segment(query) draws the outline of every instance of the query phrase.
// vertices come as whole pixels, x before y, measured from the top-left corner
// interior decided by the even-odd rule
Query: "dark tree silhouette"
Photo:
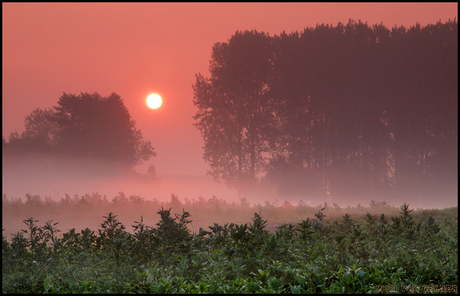
[[[9,143],[4,144],[7,151],[29,151],[54,154],[68,157],[75,156],[85,156],[118,162],[127,167],[131,167],[148,160],[156,155],[150,141],[144,140],[141,131],[136,129],[133,121],[120,96],[115,93],[103,98],[97,93],[83,93],[79,95],[63,93],[55,107],[43,110],[37,109],[25,118],[25,131],[20,135],[16,133],[11,133]]]
[[[210,165],[211,169],[209,173],[217,180],[221,178],[230,186],[234,186],[241,190],[246,185],[252,184],[256,179],[256,174],[262,170],[264,163],[264,153],[269,150],[268,136],[273,120],[273,113],[270,99],[267,95],[271,69],[271,40],[268,35],[254,31],[237,32],[225,43],[216,43],[213,48],[210,68],[211,78],[205,78],[200,74],[196,75],[196,82],[193,86],[194,92],[194,103],[198,108],[198,113],[193,117],[196,121],[195,125],[201,132],[205,141],[204,152],[204,158]]]
[[[25,131],[21,134],[21,138],[25,144],[22,144],[30,150],[48,153],[53,153],[59,131],[59,125],[51,119],[55,116],[55,111],[52,109],[43,109],[37,108],[36,110],[32,111],[30,115],[26,116],[24,121],[25,125]]]
[[[60,129],[58,137],[58,147],[61,153],[70,156],[90,156],[105,159],[118,161],[131,166],[138,164],[156,155],[151,145],[150,141],[144,141],[140,131],[136,130],[134,121],[133,121],[120,96],[114,93],[105,98],[96,93],[91,94],[87,93],[82,93],[79,95],[63,93],[58,102],[58,106],[54,107],[56,113],[53,120],[59,125]]]
[[[245,178],[253,180],[257,172],[266,173],[265,178],[278,183],[283,192],[295,192],[291,187],[299,187],[304,192],[342,196],[369,194],[416,195],[429,192],[437,195],[454,192],[457,177],[458,141],[458,24],[456,20],[422,27],[418,24],[408,29],[396,26],[390,30],[381,24],[370,26],[366,23],[351,20],[345,25],[321,25],[298,32],[271,37],[256,38],[259,34],[253,32],[237,33],[227,42],[214,45],[211,63],[211,79],[198,75],[194,89],[197,108],[196,126],[202,132],[205,142],[204,159],[210,163],[212,175],[234,184]]]
[[[457,178],[458,120],[458,23],[454,21],[449,21],[444,24],[429,25],[423,28],[418,24],[408,29],[402,28],[393,28],[390,51],[391,61],[391,69],[394,74],[387,86],[390,91],[386,104],[388,112],[389,126],[394,139],[395,181],[395,188],[399,194],[418,194],[430,191],[439,191],[447,181],[452,184],[452,178]]]
[[[10,134],[9,141],[4,143],[4,151],[8,153],[14,153],[19,154],[29,152],[47,153],[47,154],[55,152],[55,147],[56,139],[59,127],[56,123],[49,119],[54,115],[54,109],[47,109],[43,110],[38,108],[25,117],[24,124],[25,122],[25,131],[21,134],[15,131]]]

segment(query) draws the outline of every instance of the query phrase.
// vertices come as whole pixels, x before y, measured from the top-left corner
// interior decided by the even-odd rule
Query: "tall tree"
[[[322,25],[289,34],[283,33],[273,38],[254,38],[260,34],[252,32],[237,33],[226,43],[218,43],[213,48],[210,79],[198,74],[194,89],[198,111],[195,117],[197,128],[202,132],[205,142],[204,159],[210,163],[212,175],[233,184],[240,184],[243,179],[254,180],[256,172],[266,172],[266,177],[285,183],[285,189],[295,183],[309,184],[304,189],[316,188],[321,193],[330,193],[337,196],[372,192],[404,194],[423,192],[437,182],[448,180],[450,188],[456,178],[458,138],[458,27],[456,20],[422,27],[418,24],[408,29],[395,26],[391,31],[381,24],[372,26],[351,20],[345,25],[340,23],[336,26]],[[261,44],[269,44],[267,52]]]
[[[272,70],[271,62],[272,58],[271,39],[268,35],[254,31],[237,32],[225,43],[216,43],[213,48],[210,67],[211,77],[206,79],[200,74],[196,75],[196,82],[193,86],[194,92],[194,103],[199,109],[194,117],[196,126],[201,132],[205,141],[204,158],[210,165],[211,169],[209,173],[217,180],[221,178],[230,186],[235,186],[240,189],[244,188],[243,181],[251,184],[255,182],[257,173],[261,171],[265,163],[264,156],[269,150],[269,134],[273,120],[273,107],[267,94]]]
[[[151,145],[150,141],[143,140],[142,133],[135,128],[135,123],[132,119],[120,96],[114,93],[105,98],[96,93],[91,94],[87,93],[82,93],[79,95],[63,93],[58,102],[58,106],[54,107],[56,113],[52,118],[59,127],[59,132],[57,138],[57,147],[62,154],[70,156],[89,156],[122,162],[126,165],[133,166],[156,155]]]
[[[419,23],[409,29],[394,27],[391,33],[390,61],[392,77],[387,86],[389,92],[386,104],[388,109],[389,126],[394,139],[395,179],[395,188],[398,194],[419,194],[438,186],[433,186],[434,179],[438,185],[441,180],[445,181],[447,177],[456,179],[456,163],[457,156],[458,138],[458,22],[450,21],[444,24],[429,25],[422,28]],[[443,164],[439,166],[434,163]]]

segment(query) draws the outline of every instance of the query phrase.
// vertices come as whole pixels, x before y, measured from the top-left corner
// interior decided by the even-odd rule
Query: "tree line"
[[[289,194],[300,193],[335,196],[368,193],[401,195],[427,193],[457,183],[458,113],[458,23],[455,19],[425,26],[418,24],[409,28],[395,26],[390,30],[382,24],[371,25],[351,20],[346,24],[339,23],[335,26],[323,24],[288,34],[284,32],[272,37],[262,31],[238,31],[226,42],[220,42],[213,45],[209,69],[210,78],[198,73],[194,85],[194,103],[198,109],[193,122],[204,138],[204,159],[210,166],[208,174],[242,191],[269,180],[279,184],[280,191]]]
[[[49,109],[42,109],[38,108],[25,117],[25,129],[23,133],[11,132],[8,143],[3,137],[3,150],[8,153],[14,152],[19,153],[32,152],[71,157],[79,156],[90,157],[111,161],[115,161],[129,168],[148,160],[156,155],[150,141],[143,139],[142,132],[135,127],[135,123],[119,94],[113,93],[106,97],[102,97],[96,92],[91,94],[84,92],[78,95],[65,93],[59,98],[57,105]]]

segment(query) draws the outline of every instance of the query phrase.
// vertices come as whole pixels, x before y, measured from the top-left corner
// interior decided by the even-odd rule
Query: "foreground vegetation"
[[[328,208],[305,208],[318,210],[312,216],[295,223],[280,224],[270,232],[262,212],[272,217],[280,216],[289,206],[273,207],[260,207],[249,223],[219,223],[191,232],[190,227],[192,219],[188,211],[173,215],[170,209],[159,208],[159,222],[153,227],[147,226],[142,216],[131,224],[133,231],[129,232],[112,212],[107,213],[96,231],[87,228],[77,232],[74,227],[65,233],[60,232],[57,222],[50,220],[40,227],[39,221],[31,217],[23,221],[26,226],[9,240],[3,236],[2,247],[2,293],[323,293],[416,292],[457,292],[458,278],[458,217],[457,208],[432,211],[414,211],[405,203],[398,208],[390,207],[384,203],[372,203],[366,214],[353,216],[345,212],[339,219],[328,217]],[[290,206],[290,212],[295,214],[298,206]],[[236,207],[255,209],[242,203]],[[387,209],[378,215],[373,213],[377,209]],[[336,214],[346,209],[337,208]]]

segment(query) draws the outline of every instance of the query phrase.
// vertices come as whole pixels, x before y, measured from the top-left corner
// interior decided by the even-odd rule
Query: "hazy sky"
[[[192,101],[195,73],[201,73],[207,77],[212,47],[216,42],[225,42],[238,30],[256,30],[268,33],[272,36],[284,31],[288,33],[324,23],[336,25],[341,22],[346,24],[349,19],[360,20],[369,24],[383,23],[388,28],[402,25],[409,28],[418,21],[422,26],[458,17],[458,3],[384,3],[360,4],[339,3],[154,3],[116,4],[96,3],[90,4],[68,3],[2,3],[3,19],[2,62],[2,134],[7,139],[11,132],[17,130],[20,134],[24,129],[24,118],[36,108],[49,108],[55,105],[62,93],[98,92],[102,97],[114,92],[120,94],[138,128],[142,130],[145,139],[150,140],[158,155],[148,163],[154,163],[158,174],[203,175],[209,167],[202,159],[202,138],[193,125],[192,117],[197,111]],[[145,102],[147,96],[154,91],[163,97],[163,106],[156,110],[149,109]],[[146,165],[137,170],[141,172],[146,171]]]

